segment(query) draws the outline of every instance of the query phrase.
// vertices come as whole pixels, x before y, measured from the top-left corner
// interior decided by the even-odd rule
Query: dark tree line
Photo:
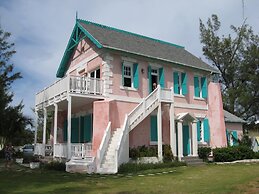
[[[259,119],[259,38],[258,34],[255,34],[250,26],[244,22],[240,27],[230,26],[232,33],[231,35],[220,35],[220,30],[221,24],[216,14],[211,16],[205,25],[200,19],[200,38],[204,55],[211,63],[215,67],[220,71],[220,80],[222,83],[223,104],[225,109],[234,114],[241,117],[247,121],[252,122]]]
[[[13,97],[14,94],[10,91],[12,85],[14,81],[22,78],[20,72],[14,72],[14,65],[11,61],[12,56],[16,53],[14,47],[14,43],[10,43],[10,38],[11,34],[9,32],[5,32],[0,25],[0,146],[7,143],[11,143],[15,145],[26,143],[31,140],[32,136],[32,132],[27,129],[28,125],[32,125],[32,119],[28,117],[23,114],[23,106],[22,102],[17,105],[12,105]]]

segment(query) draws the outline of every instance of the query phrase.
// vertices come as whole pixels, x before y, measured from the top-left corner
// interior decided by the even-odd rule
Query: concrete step
[[[204,163],[203,160],[198,157],[188,156],[185,157],[184,158],[183,156],[182,161],[186,162],[187,165],[192,166],[196,166],[205,165],[205,161]]]

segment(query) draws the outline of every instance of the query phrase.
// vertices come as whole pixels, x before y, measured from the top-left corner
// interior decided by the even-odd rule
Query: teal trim
[[[71,143],[79,143],[79,117],[77,118],[72,118],[71,121]]]
[[[201,80],[202,93],[202,97],[205,98],[207,98],[207,94],[208,96],[207,92],[208,94],[207,89],[207,78],[206,77],[202,77]]]
[[[152,91],[152,83],[151,70],[151,66],[148,66],[148,72],[149,86],[149,93],[153,92]]]
[[[230,145],[230,138],[229,133],[227,128],[226,131],[227,144]]]
[[[174,72],[173,74],[174,84],[174,93],[176,94],[180,94],[179,85],[179,76],[178,72]]]
[[[200,90],[199,81],[199,77],[196,77],[195,75],[194,80],[194,93],[195,97],[200,97]]]
[[[67,118],[64,122],[63,129],[63,141],[66,142],[67,142]]]
[[[134,88],[138,89],[139,87],[139,74],[138,65],[139,64],[135,63],[133,65],[133,84]]]
[[[238,141],[238,137],[237,130],[236,132],[235,130],[231,132],[233,139],[233,146],[237,146],[239,144]]]
[[[122,72],[121,70],[122,76],[122,86],[124,86],[124,63],[122,62],[121,66]]]
[[[189,131],[189,126],[187,125],[183,125],[183,154],[184,156],[188,156],[190,153],[190,138],[189,140],[190,136]]]
[[[185,73],[181,73],[181,77],[182,87],[182,95],[186,95],[188,93],[187,82],[187,74]]]
[[[199,142],[201,139],[200,135],[201,127],[201,121],[197,121],[197,141]]]
[[[92,125],[93,127],[92,122],[92,114],[88,115],[86,115],[84,121],[84,141],[87,142],[92,142],[92,132],[93,128]]]
[[[209,122],[207,118],[205,118],[203,122],[204,126],[204,141],[208,143],[210,142],[210,133]]]
[[[80,116],[80,143],[84,143],[84,117],[82,116]]]
[[[88,21],[80,19],[76,20],[82,22],[86,24],[90,24],[111,30],[123,33],[129,35],[131,35],[142,38],[147,39],[158,42],[165,44],[166,44],[179,48],[184,48],[184,47],[179,45],[167,42],[161,40],[148,37],[134,33],[126,31],[119,29],[113,27],[107,26],[100,24]]]
[[[86,29],[81,26],[79,22],[76,22],[76,23],[70,36],[70,38],[67,45],[65,50],[60,64],[56,74],[56,77],[60,78],[64,77],[65,74],[68,68],[68,63],[73,53],[74,49],[78,44],[80,41],[86,37],[88,37],[98,48],[102,48],[103,47],[101,43],[96,40]]]
[[[163,68],[159,68],[159,83],[162,89],[163,88],[165,87],[165,82],[164,73],[164,69]]]
[[[150,118],[150,130],[151,128],[150,133],[150,137],[151,141],[156,141],[158,140],[157,133],[157,116],[151,115]]]

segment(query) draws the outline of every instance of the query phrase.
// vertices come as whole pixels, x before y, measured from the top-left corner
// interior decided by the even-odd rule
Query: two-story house
[[[181,46],[125,31],[83,20],[77,19],[75,25],[56,75],[58,79],[55,83],[36,94],[36,103],[35,110],[44,112],[43,140],[41,144],[36,142],[35,153],[44,155],[44,146],[46,142],[46,120],[48,111],[54,111],[53,129],[51,133],[51,141],[53,145],[53,157],[67,159],[67,171],[72,171],[110,173],[116,173],[119,165],[129,161],[129,148],[140,146],[157,146],[158,152],[158,159],[162,161],[162,144],[170,144],[173,154],[181,160],[185,156],[197,156],[197,150],[199,145],[215,147],[227,146],[226,131],[220,86],[212,77],[219,72],[190,53]]]

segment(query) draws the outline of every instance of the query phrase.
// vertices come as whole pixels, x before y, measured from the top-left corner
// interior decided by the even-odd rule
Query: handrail
[[[100,168],[101,163],[103,159],[105,152],[105,148],[107,148],[110,138],[111,134],[111,122],[109,122],[107,126],[103,137],[100,145],[97,151],[97,167]]]

